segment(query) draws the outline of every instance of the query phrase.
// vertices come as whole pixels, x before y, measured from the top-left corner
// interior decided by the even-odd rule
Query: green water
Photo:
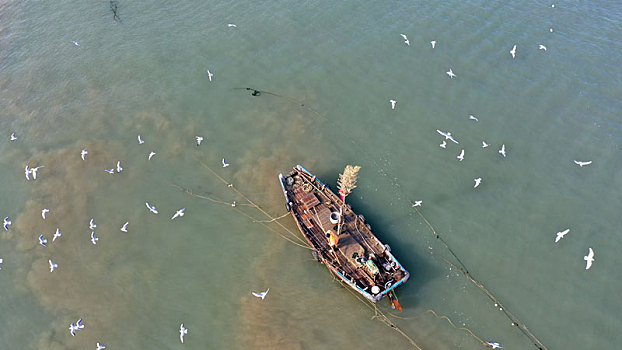
[[[108,2],[4,1],[0,6],[0,217],[9,216],[14,224],[0,234],[0,349],[87,349],[100,342],[110,349],[345,349],[414,348],[403,336],[373,318],[374,312],[334,281],[327,269],[315,262],[308,250],[286,241],[297,228],[289,215],[267,227],[252,221],[267,219],[225,184],[229,183],[275,218],[286,213],[277,175],[300,163],[332,187],[346,163],[362,165],[357,188],[347,199],[411,273],[411,280],[397,291],[405,311],[395,313],[384,300],[377,307],[423,349],[484,349],[476,338],[426,311],[431,309],[484,340],[500,342],[506,349],[536,349],[486,295],[442,259],[456,260],[411,207],[411,200],[424,200],[420,210],[465,265],[549,349],[613,349],[622,341],[619,266],[622,169],[620,160],[622,93],[621,5],[612,2],[511,3],[460,1],[417,3],[249,2],[118,2],[120,22],[114,21]],[[442,149],[436,129],[451,131],[461,143]],[[42,166],[36,180],[25,180],[24,166]],[[67,327],[81,317],[86,327],[72,338]],[[592,246],[596,261],[587,272],[583,258]],[[96,220],[97,246],[90,243],[89,219]],[[124,170],[114,176],[103,172],[119,161]],[[190,330],[183,345],[178,339],[181,322]],[[267,288],[271,290],[263,302],[250,294]],[[553,243],[556,231],[572,229],[559,243]],[[175,211],[186,207],[185,217],[169,220]],[[144,202],[156,205],[159,215],[149,214]],[[41,233],[49,240],[47,249],[37,243]],[[593,160],[591,165],[581,168],[572,161]],[[263,91],[260,96],[251,96],[246,86]],[[48,258],[60,266],[51,274]],[[452,80],[444,73],[451,68],[458,77]],[[496,152],[505,143],[507,159]],[[484,179],[480,187],[472,188],[476,177]],[[50,242],[57,227],[63,236]],[[80,150],[89,150],[85,162],[80,157]],[[128,234],[118,230],[128,220]],[[198,148],[194,136],[206,138]],[[398,34],[408,34],[409,47]],[[220,167],[223,156],[232,166]],[[508,53],[517,44],[516,59]],[[45,221],[41,209],[51,209]],[[464,149],[464,162],[455,158]],[[393,111],[389,99],[398,100]],[[210,83],[207,68],[215,75]]]

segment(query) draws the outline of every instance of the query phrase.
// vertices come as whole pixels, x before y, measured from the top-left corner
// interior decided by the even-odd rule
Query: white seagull
[[[180,327],[180,340],[182,344],[184,341],[184,336],[188,333],[188,329],[185,328],[183,322]]]
[[[42,233],[39,237],[39,242],[42,246],[47,247],[47,243],[48,241],[43,236],[43,235]]]
[[[110,174],[114,174],[115,172],[114,173],[114,168],[110,168],[112,169],[104,169],[104,171]]]
[[[73,43],[76,47],[80,47],[82,45],[77,41],[71,41],[71,43]]]
[[[213,73],[212,74],[208,68],[207,72],[209,81],[211,82],[212,81]]]
[[[148,160],[150,160],[156,153],[157,152],[151,151],[149,155],[148,156]]]
[[[143,144],[144,142],[144,140],[142,140],[141,135],[138,135],[137,138],[139,144]]]
[[[49,211],[50,213],[50,210],[46,208],[45,207],[42,211],[41,216],[42,214],[43,219],[46,219],[46,215]]]
[[[10,135],[10,141],[14,141],[18,139],[17,138],[14,132]]]
[[[459,142],[452,136],[451,132],[444,132],[438,129],[436,131],[441,135],[445,137],[445,139],[448,139],[457,144],[459,144]]]
[[[120,161],[118,161],[116,165],[116,170],[118,173],[122,171],[123,169],[120,165]]]
[[[404,39],[404,43],[409,46],[410,46],[409,40],[408,39],[406,35],[404,34],[400,34],[403,38]]]
[[[61,229],[57,228],[55,234],[53,236],[53,242],[58,238],[62,236],[61,232],[60,234],[60,230]]]
[[[502,346],[497,342],[487,342],[487,343],[492,349],[503,348],[503,346]]]
[[[91,233],[91,240],[92,244],[96,245],[98,240],[99,240],[99,238],[95,236],[95,232],[93,230]]]
[[[2,268],[3,258],[0,258],[0,271]]]
[[[237,27],[237,25],[232,23],[228,23],[227,26],[230,27],[235,27],[233,28]]]
[[[127,223],[124,223],[120,230],[123,232],[127,232],[125,233],[129,232],[127,230],[127,228],[129,224],[129,222],[125,222]]]
[[[574,160],[575,161],[573,162],[581,167],[588,165],[589,165],[593,162],[591,160],[589,161],[580,161]]]
[[[50,258],[49,260],[50,272],[53,272],[58,266],[58,264],[55,264]]]
[[[412,207],[418,207],[422,206],[422,200],[418,200],[420,201],[414,201],[414,203],[412,203]]]
[[[457,157],[457,158],[459,161],[463,161],[464,159],[464,154],[465,152],[463,148],[460,153]]]
[[[97,342],[96,346],[96,350],[102,350],[106,348],[106,347],[101,344],[102,343]]]
[[[262,292],[252,292],[252,295],[256,297],[263,299],[261,300],[265,299],[265,298],[268,293],[270,289],[268,288],[266,291]]]
[[[146,206],[149,210],[151,212],[155,214],[158,214],[158,212],[155,206],[151,205],[147,202],[145,202]]]
[[[91,218],[89,224],[89,229],[93,231],[97,226],[94,222],[94,220],[95,219]]]
[[[198,147],[199,145],[200,147],[200,145],[204,138],[201,136],[195,136],[196,142]]]
[[[25,168],[25,175],[27,180],[30,180],[30,176],[31,170],[30,171],[28,164]]]
[[[184,216],[185,208],[183,208],[181,209],[176,211],[174,215],[172,216],[171,220],[172,220],[178,217]]]
[[[488,144],[484,141],[482,141],[482,148],[485,148],[489,146],[489,144]]]
[[[75,333],[78,329],[72,322],[69,327],[70,333],[73,336],[75,336],[76,333]]]
[[[456,77],[457,77],[453,72],[451,68],[450,69],[450,70],[445,73],[452,79]]]
[[[514,45],[512,49],[512,50],[509,51],[510,55],[511,53],[512,58],[515,58],[516,50],[516,45]]]
[[[442,140],[444,141],[439,145],[441,148],[446,148],[446,143],[447,145],[446,140]]]
[[[553,32],[553,28],[551,28],[548,30],[552,33]]]
[[[390,99],[391,109],[395,109],[395,106],[397,101],[392,99]]]
[[[555,243],[559,242],[570,230],[571,229],[567,229],[563,231],[561,231],[556,233]]]
[[[481,177],[479,178],[474,179],[475,183],[474,188],[477,188],[481,183],[482,179]]]
[[[470,115],[467,117],[471,120],[473,120],[477,122],[478,120],[478,118],[472,115]]]
[[[85,160],[85,158],[88,153],[89,152],[85,149],[84,148],[81,152],[81,159],[84,160]]]
[[[12,223],[9,218],[10,217],[5,217],[3,221],[3,226],[5,230],[8,230],[8,226],[12,224]]]
[[[590,246],[589,250],[588,255],[584,256],[584,260],[586,261],[586,270],[590,269],[591,266],[594,261],[594,252]]]
[[[31,168],[30,171],[32,175],[32,178],[36,180],[37,178],[37,173],[38,169],[45,167],[43,166],[37,166],[39,167]]]
[[[541,50],[547,51],[547,49],[545,45],[540,44],[539,47],[540,51]]]
[[[505,158],[506,156],[505,146],[503,143],[502,146],[500,150],[497,151]]]
[[[433,40],[433,41],[430,42],[431,45],[434,50],[436,44],[436,41]]]
[[[225,168],[229,166],[230,166],[230,164],[226,162],[225,158],[222,158],[222,164],[223,168]]]
[[[85,326],[81,324],[82,320],[82,318],[80,318],[76,323],[76,328],[79,330],[83,329]]]

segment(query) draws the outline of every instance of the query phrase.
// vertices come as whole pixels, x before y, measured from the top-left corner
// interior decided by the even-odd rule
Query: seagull
[[[46,215],[49,211],[50,213],[50,210],[46,208],[42,210],[42,215],[43,219],[46,219]]]
[[[130,222],[126,222],[122,227],[120,230],[123,232],[127,232],[125,233],[129,232],[127,231],[127,227],[129,223]]]
[[[81,156],[82,160],[85,160],[85,158],[88,153],[89,152],[85,149],[84,148],[81,152]]]
[[[81,46],[79,42],[77,41],[71,41],[71,43],[73,43],[76,47],[80,47]]]
[[[551,28],[548,30],[552,33],[553,32],[553,28]]]
[[[116,166],[116,170],[118,173],[122,171],[123,169],[120,165],[120,161],[118,161]]]
[[[201,136],[195,136],[196,142],[198,147],[199,145],[200,147],[200,145],[204,138]]]
[[[1,258],[0,258],[0,271],[2,268],[3,259]]]
[[[547,47],[544,45],[540,44],[539,47],[540,51],[541,50],[547,51]]]
[[[509,51],[510,55],[511,53],[512,58],[515,58],[516,50],[516,45],[514,45],[512,49],[512,50]]]
[[[236,207],[236,201],[233,201],[231,204],[232,207]]]
[[[92,244],[96,245],[98,240],[99,240],[99,238],[95,236],[95,232],[93,230],[91,233],[91,240]]]
[[[263,300],[264,300],[270,289],[268,288],[266,291],[262,292],[252,292],[252,295],[256,297],[261,298]]]
[[[10,217],[5,217],[3,221],[3,225],[4,229],[8,231],[8,226],[12,224],[12,223],[9,218]]]
[[[500,150],[497,151],[505,158],[506,156],[505,145],[503,144]]]
[[[147,202],[145,202],[145,203],[147,207],[152,213],[157,214],[158,214],[158,212],[155,206],[151,205]]]
[[[212,74],[208,68],[207,72],[209,81],[211,82],[212,81],[213,73]]]
[[[438,129],[436,131],[441,135],[445,137],[445,139],[448,139],[457,144],[459,144],[459,142],[452,136],[451,132],[444,132]]]
[[[475,183],[474,188],[477,188],[481,183],[482,179],[481,177],[479,178],[474,179]]]
[[[482,148],[485,148],[489,146],[489,144],[488,144],[484,141],[482,141]]]
[[[104,169],[105,171],[106,172],[110,174],[114,174],[114,168],[110,168],[112,169]]]
[[[554,8],[555,6],[555,4],[553,4],[552,3],[551,8]]]
[[[409,40],[408,39],[406,35],[404,34],[400,34],[403,38],[406,41],[404,41],[406,45],[410,46]]]
[[[53,272],[58,266],[58,264],[55,264],[50,258],[49,260],[50,272]]]
[[[42,233],[39,237],[39,242],[42,246],[47,247],[47,243],[48,241],[43,236],[43,235]]]
[[[26,166],[25,169],[25,175],[28,181],[29,179],[30,181],[30,177],[31,169],[30,171],[29,166]]]
[[[436,41],[433,40],[433,41],[430,42],[431,45],[434,50],[436,44]]]
[[[503,348],[499,343],[495,342],[487,342],[487,343],[492,349]]]
[[[574,160],[575,161],[573,162],[581,167],[588,165],[589,165],[593,162],[591,160],[589,161],[580,161]]]
[[[422,200],[418,200],[420,201],[414,201],[414,204],[413,202],[412,207],[418,207],[422,206]]]
[[[150,160],[156,153],[157,152],[151,151],[149,155],[148,156],[148,160]]]
[[[594,252],[590,246],[589,250],[588,255],[584,256],[584,260],[586,261],[586,270],[590,269],[591,266],[594,261]]]
[[[85,326],[81,324],[82,320],[82,318],[80,318],[76,323],[77,330],[78,329],[80,330],[83,329]]]
[[[556,233],[555,243],[559,242],[570,230],[571,229],[567,229],[563,231],[561,231]]]
[[[106,348],[106,347],[101,344],[102,343],[97,342],[96,347],[97,345],[96,350],[102,350]]]
[[[62,236],[61,232],[60,234],[60,230],[61,229],[57,228],[55,234],[53,236],[53,242],[58,238]]]
[[[18,139],[17,138],[14,132],[10,135],[10,141],[14,141]]]
[[[30,171],[31,172],[33,179],[35,179],[36,181],[37,177],[37,173],[38,169],[45,167],[43,166],[37,166],[39,167],[31,168]]]
[[[230,164],[226,162],[225,158],[222,158],[222,162],[223,168],[225,168],[229,166],[230,166]]]
[[[473,120],[477,122],[478,120],[478,118],[472,115],[470,115],[467,117],[471,120]]]
[[[234,27],[234,28],[238,26],[232,23],[230,23],[226,25],[229,27]]]
[[[457,157],[457,158],[459,161],[463,161],[464,159],[464,153],[465,153],[464,149],[462,149],[460,154]]]
[[[176,213],[172,216],[171,220],[172,220],[178,217],[184,216],[185,208],[183,208],[181,209],[176,211]]]
[[[91,218],[89,224],[90,231],[91,230],[93,231],[97,226],[94,222],[94,220],[95,219]]]
[[[392,98],[390,101],[391,105],[391,109],[395,109],[395,106],[397,101],[396,100],[392,100]]]
[[[442,140],[444,141],[439,145],[441,148],[446,148],[446,143],[447,145],[446,140]]]
[[[144,140],[142,140],[141,135],[138,135],[137,138],[139,144],[143,144],[144,142]]]
[[[75,336],[75,333],[78,329],[72,322],[69,327],[70,333],[73,336]]]
[[[182,344],[184,341],[184,336],[188,333],[188,329],[185,328],[183,322],[180,326],[180,340]]]
[[[456,77],[456,76],[453,72],[451,68],[450,69],[448,72],[445,73],[452,79]]]

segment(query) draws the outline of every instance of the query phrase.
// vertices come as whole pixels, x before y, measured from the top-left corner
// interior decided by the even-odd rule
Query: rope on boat
[[[440,319],[446,319],[450,324],[450,325],[456,329],[463,330],[467,331],[470,335],[482,343],[484,346],[489,347],[488,343],[484,341],[479,337],[472,332],[469,328],[463,327],[457,327],[451,320],[448,316],[439,316],[434,310],[430,309],[426,311],[430,313],[431,313],[436,317]]]

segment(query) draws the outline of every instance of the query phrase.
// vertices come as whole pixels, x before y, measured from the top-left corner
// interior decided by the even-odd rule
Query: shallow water
[[[618,231],[622,169],[620,159],[622,94],[620,34],[622,6],[606,2],[508,4],[479,1],[409,4],[366,3],[358,6],[318,1],[293,5],[276,1],[118,3],[121,22],[114,22],[108,3],[12,1],[0,3],[0,217],[10,216],[14,224],[0,234],[0,289],[0,349],[84,349],[101,342],[109,349],[153,348],[267,349],[414,348],[405,338],[373,317],[375,312],[334,281],[326,269],[312,260],[309,250],[290,243],[297,228],[289,215],[267,226],[252,220],[267,220],[242,195],[276,218],[285,212],[277,175],[300,163],[332,186],[346,164],[362,165],[357,188],[347,199],[411,273],[411,280],[397,292],[405,311],[396,314],[384,300],[377,307],[423,349],[481,349],[482,341],[497,341],[508,349],[536,349],[481,290],[443,260],[459,263],[410,205],[411,200],[424,200],[420,210],[474,277],[485,285],[548,349],[614,348],[622,340],[618,275],[620,240]],[[442,149],[436,129],[451,131],[461,143]],[[72,338],[67,326],[82,316],[87,327]],[[24,166],[43,166],[36,180],[25,180]],[[586,272],[583,257],[591,246],[595,252],[594,266]],[[96,220],[97,246],[90,243],[89,219]],[[103,171],[120,161],[124,171],[111,176]],[[179,341],[179,323],[190,329],[183,345]],[[566,228],[571,232],[556,245],[555,233]],[[263,302],[249,292],[271,289]],[[171,222],[172,213],[184,206],[187,214]],[[159,215],[148,213],[144,201],[156,205]],[[47,249],[37,243],[40,233],[49,240]],[[427,310],[449,317],[457,329]],[[205,136],[202,146],[195,145],[195,134]],[[574,160],[594,160],[581,169]],[[48,258],[60,266],[51,274]],[[458,76],[452,80],[444,73],[451,68]],[[246,86],[264,92],[252,97]],[[507,159],[496,152],[505,143]],[[472,189],[476,177],[484,179],[480,187]],[[399,34],[408,34],[410,46],[405,45]],[[56,227],[63,235],[51,243]],[[82,148],[89,152],[85,161],[79,159]],[[118,229],[129,220],[128,234]],[[515,60],[507,52],[517,44]],[[389,99],[398,100],[395,111],[390,108]],[[223,156],[232,166],[220,167]],[[455,159],[464,148],[465,161]],[[41,209],[51,209],[45,221]],[[215,74],[210,83],[206,69]],[[8,141],[14,131],[19,140]]]

